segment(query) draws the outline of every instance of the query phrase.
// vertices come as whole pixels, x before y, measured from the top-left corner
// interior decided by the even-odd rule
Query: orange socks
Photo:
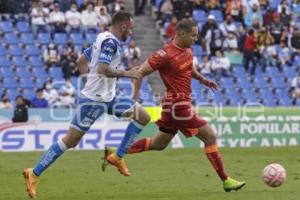
[[[144,138],[140,139],[133,143],[129,149],[128,149],[127,153],[129,154],[138,153],[149,150],[149,147],[151,142],[151,138],[145,137],[147,138]]]
[[[206,146],[205,148],[205,152],[207,156],[208,159],[222,181],[226,180],[228,176],[227,175],[224,169],[224,166],[221,154],[218,151],[218,149],[217,145],[213,145],[209,146]]]

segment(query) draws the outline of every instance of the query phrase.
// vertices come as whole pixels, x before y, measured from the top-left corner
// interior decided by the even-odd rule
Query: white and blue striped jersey
[[[84,51],[85,56],[89,61],[89,72],[87,76],[87,81],[84,87],[81,91],[82,94],[91,100],[103,102],[108,102],[112,101],[116,94],[116,84],[117,78],[109,78],[103,75],[99,75],[97,72],[97,63],[104,63],[108,64],[112,68],[117,69],[121,68],[121,50],[120,43],[116,37],[110,32],[107,31],[99,34],[98,35],[93,45]]]

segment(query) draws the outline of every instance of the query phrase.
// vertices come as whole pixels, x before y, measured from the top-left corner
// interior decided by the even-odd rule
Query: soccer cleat
[[[125,160],[123,158],[119,158],[115,153],[111,153],[113,154],[108,155],[106,161],[107,159],[108,163],[116,167],[117,167],[117,168],[122,175],[126,176],[130,176],[132,174],[129,171],[129,170],[126,165]]]
[[[107,159],[108,156],[116,152],[116,149],[111,147],[105,147],[104,153],[104,157],[101,159],[103,160],[102,167],[102,171],[104,172],[109,163]]]
[[[223,188],[225,191],[226,192],[231,192],[233,190],[237,191],[238,190],[242,188],[246,185],[246,182],[244,181],[238,181],[233,179],[229,177],[223,182]]]
[[[33,168],[25,168],[23,172],[23,176],[25,180],[27,191],[30,198],[34,199],[36,196],[36,192],[37,186],[39,179],[40,178],[33,173]]]

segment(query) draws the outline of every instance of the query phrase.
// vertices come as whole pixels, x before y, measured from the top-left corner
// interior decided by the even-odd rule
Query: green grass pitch
[[[247,181],[246,187],[242,190],[237,192],[225,193],[219,180],[205,156],[202,149],[170,149],[160,152],[150,152],[127,156],[127,163],[133,174],[131,177],[124,177],[119,174],[116,169],[109,167],[104,174],[101,170],[101,161],[102,151],[69,151],[44,173],[40,181],[37,200],[46,200],[148,200],[152,199],[165,200],[254,200],[295,200],[300,198],[300,147],[290,147],[288,148],[269,148],[221,149],[227,170],[231,176],[237,179]],[[1,153],[0,155],[0,200],[19,200],[28,199],[22,174],[23,168],[33,166],[42,152],[26,153]],[[261,181],[261,172],[265,165],[271,162],[278,162],[286,168],[288,179],[280,188],[270,188]]]

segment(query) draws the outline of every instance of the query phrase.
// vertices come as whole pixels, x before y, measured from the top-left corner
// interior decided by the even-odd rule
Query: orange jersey
[[[163,49],[159,50],[151,55],[148,59],[149,64],[154,70],[158,70],[161,77],[167,89],[166,94],[163,101],[173,102],[186,101],[191,102],[191,85],[193,65],[193,57],[191,48],[182,49],[178,47],[171,43],[166,45]]]

